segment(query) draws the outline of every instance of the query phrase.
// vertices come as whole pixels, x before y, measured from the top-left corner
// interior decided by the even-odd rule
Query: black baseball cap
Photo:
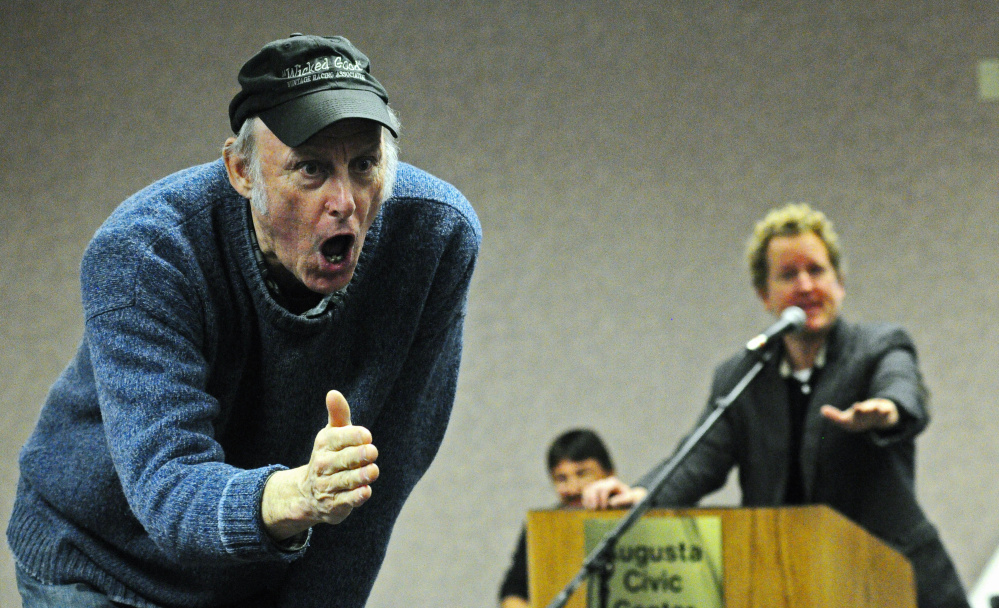
[[[370,73],[369,59],[342,36],[327,37],[310,35],[293,34],[288,38],[274,41],[265,45],[243,65],[238,75],[241,88],[229,105],[230,124],[234,132],[238,132],[245,120],[258,115],[271,131],[287,146],[296,147],[330,124],[346,118],[364,118],[380,123],[398,137],[398,126],[388,107],[388,98],[385,89]]]

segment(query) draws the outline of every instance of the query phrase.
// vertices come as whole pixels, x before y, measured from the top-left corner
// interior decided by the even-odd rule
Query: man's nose
[[[353,214],[356,207],[353,196],[353,191],[346,179],[334,177],[329,179],[327,183],[324,187],[324,206],[327,213],[331,215],[346,218]]]
[[[810,274],[806,271],[801,271],[803,272],[798,273],[796,280],[797,288],[802,291],[811,291],[814,287],[814,282]]]

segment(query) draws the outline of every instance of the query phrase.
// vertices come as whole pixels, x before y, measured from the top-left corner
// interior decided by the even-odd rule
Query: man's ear
[[[235,138],[230,138],[226,141],[223,151],[223,159],[227,171],[229,182],[238,193],[245,198],[249,199],[253,184],[250,173],[248,160],[232,152],[231,145]]]

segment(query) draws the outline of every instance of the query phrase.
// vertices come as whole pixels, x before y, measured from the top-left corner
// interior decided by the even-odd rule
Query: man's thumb
[[[350,408],[345,398],[339,391],[331,390],[326,394],[326,405],[329,416],[329,427],[341,427],[351,425],[350,412]]]

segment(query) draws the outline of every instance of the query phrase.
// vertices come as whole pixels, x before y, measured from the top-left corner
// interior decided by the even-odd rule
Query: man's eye
[[[374,160],[370,158],[362,158],[354,161],[354,170],[363,173],[370,171],[375,165]]]
[[[301,163],[300,168],[303,173],[309,176],[314,176],[318,175],[321,171],[321,167],[319,163],[312,161]]]

